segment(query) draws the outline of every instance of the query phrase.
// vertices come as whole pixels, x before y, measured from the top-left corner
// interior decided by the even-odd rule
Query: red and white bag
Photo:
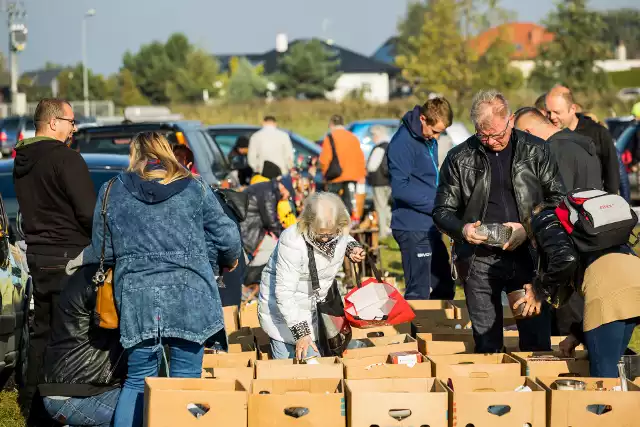
[[[580,252],[591,252],[610,248],[628,243],[634,228],[638,222],[638,217],[629,204],[622,196],[595,189],[578,189],[569,192],[565,198],[556,209],[556,213],[561,223]]]

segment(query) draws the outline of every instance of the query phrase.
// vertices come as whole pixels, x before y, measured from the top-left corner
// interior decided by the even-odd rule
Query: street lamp
[[[82,21],[82,52],[83,74],[83,86],[84,108],[84,113],[85,117],[90,115],[89,94],[88,79],[87,56],[86,26],[87,19],[96,15],[96,9],[89,9],[85,14]]]

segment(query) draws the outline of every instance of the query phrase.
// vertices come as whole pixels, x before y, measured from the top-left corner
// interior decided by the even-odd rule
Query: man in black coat
[[[571,91],[567,87],[557,86],[552,89],[547,95],[546,100],[546,107],[549,113],[549,117],[554,125],[561,129],[567,128],[590,138],[595,144],[596,152],[601,164],[602,181],[604,190],[610,193],[617,194],[620,187],[620,176],[618,159],[616,149],[611,136],[606,128],[587,117],[576,113],[576,105]]]

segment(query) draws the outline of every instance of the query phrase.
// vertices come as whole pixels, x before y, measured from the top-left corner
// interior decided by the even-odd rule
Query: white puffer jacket
[[[307,247],[304,238],[297,230],[297,225],[293,225],[285,230],[281,235],[277,245],[262,273],[259,298],[259,319],[262,328],[272,339],[294,345],[296,341],[290,328],[305,322],[309,325],[313,341],[317,339],[317,325],[311,280],[309,272]],[[324,300],[334,280],[342,265],[348,244],[356,241],[349,235],[340,237],[332,259],[314,249],[315,258],[320,288],[320,299]]]

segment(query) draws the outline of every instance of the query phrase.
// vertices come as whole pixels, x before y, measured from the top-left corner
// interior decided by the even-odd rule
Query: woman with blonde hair
[[[350,216],[342,200],[336,194],[321,192],[308,196],[298,223],[287,228],[282,234],[262,274],[259,299],[259,317],[261,326],[271,339],[271,352],[275,359],[296,358],[300,359],[318,354],[318,319],[315,313],[316,297],[313,292],[309,264],[309,253],[313,253],[320,289],[317,297],[321,302],[326,299],[344,260],[345,255],[354,263],[361,262],[365,257],[364,249],[349,235]]]
[[[83,251],[81,264],[97,264],[103,255],[106,265],[114,265],[114,294],[119,316],[121,342],[128,354],[128,374],[118,401],[115,416],[115,426],[142,426],[145,382],[146,377],[157,376],[164,355],[163,346],[168,345],[171,350],[170,377],[200,378],[205,341],[224,327],[222,307],[215,277],[221,268],[235,268],[241,253],[240,237],[236,225],[227,217],[212,191],[200,178],[194,176],[177,161],[165,137],[155,132],[137,134],[131,141],[129,169],[104,185],[100,191],[94,215],[92,244]],[[106,215],[102,215],[102,205],[106,198]]]

